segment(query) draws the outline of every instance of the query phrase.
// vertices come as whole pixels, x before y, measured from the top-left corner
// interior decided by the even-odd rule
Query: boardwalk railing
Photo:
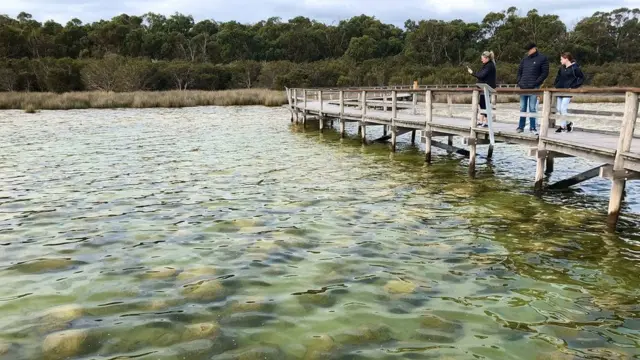
[[[612,179],[612,188],[609,208],[610,222],[615,223],[618,217],[626,180],[640,179],[640,140],[633,141],[638,109],[638,98],[640,88],[597,88],[525,90],[514,88],[493,88],[474,86],[460,87],[424,87],[417,89],[392,88],[328,89],[286,89],[293,121],[306,124],[308,120],[319,120],[319,128],[323,131],[326,120],[339,120],[339,134],[345,135],[347,123],[356,123],[359,135],[364,143],[371,141],[390,141],[391,149],[395,151],[398,136],[408,133],[412,133],[411,140],[415,142],[416,132],[420,131],[426,147],[425,161],[431,162],[431,148],[436,147],[468,156],[470,173],[475,174],[477,146],[485,144],[489,146],[486,158],[491,159],[495,143],[513,143],[529,146],[529,154],[536,157],[535,189],[541,191],[544,187],[545,174],[553,172],[555,157],[581,157],[598,163],[597,167],[567,179],[545,186],[552,189],[567,187],[597,176]],[[586,111],[562,114],[555,110],[557,97],[571,96],[575,99],[590,97],[617,97],[624,102],[624,112],[600,111]],[[556,121],[575,121],[586,117],[604,116],[614,119],[620,116],[619,127],[613,131],[587,129],[578,127],[570,133],[555,133]],[[538,113],[538,106],[515,113],[499,103],[501,97],[517,97],[521,95],[535,95],[542,99],[542,109]],[[517,131],[513,124],[501,121],[510,116],[540,119],[537,132]],[[367,140],[366,129],[371,126],[383,126],[383,137]],[[477,126],[478,114],[487,114],[490,126],[486,128]],[[485,93],[487,110],[480,110],[478,98],[481,91]],[[454,136],[462,137],[462,143],[468,150],[453,145]],[[436,140],[440,137],[446,137],[447,144]]]

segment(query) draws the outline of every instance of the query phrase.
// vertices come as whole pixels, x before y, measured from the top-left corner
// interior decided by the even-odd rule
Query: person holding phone
[[[484,83],[495,89],[497,85],[496,83],[497,71],[495,61],[495,56],[493,51],[484,51],[481,56],[481,61],[484,65],[476,74],[471,68],[467,67],[467,71],[473,76],[477,78],[479,83]],[[482,92],[479,99],[480,110],[486,110],[487,104],[487,100]],[[479,126],[488,127],[488,123],[486,114],[481,114],[481,120],[476,124]],[[487,99],[490,106],[491,104],[491,99]]]
[[[572,89],[579,88],[584,82],[585,77],[579,66],[575,61],[571,53],[565,52],[561,54],[560,59],[561,65],[559,69],[554,83],[555,88],[566,89]],[[571,96],[565,96],[561,97],[557,97],[557,112],[561,115],[568,115],[568,107],[571,100]],[[571,122],[563,121],[556,131],[557,132],[571,132],[574,124]]]

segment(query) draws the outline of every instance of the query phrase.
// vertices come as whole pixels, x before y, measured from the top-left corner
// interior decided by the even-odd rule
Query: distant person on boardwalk
[[[579,88],[584,82],[585,77],[579,66],[575,61],[571,53],[566,52],[561,54],[560,59],[561,65],[558,71],[554,84],[555,88],[564,89],[572,89]],[[557,97],[557,110],[559,115],[568,115],[568,106],[571,100],[571,96],[565,96],[561,97]],[[556,131],[557,132],[572,132],[573,122],[563,121]]]
[[[484,51],[481,56],[481,60],[483,64],[483,68],[476,73],[475,74],[471,68],[467,67],[468,72],[472,75],[477,78],[479,83],[484,83],[495,89],[496,87],[496,73],[495,56],[493,51]],[[485,98],[484,92],[482,92],[479,99],[480,110],[481,109],[486,111],[487,101]],[[488,127],[487,117],[485,113],[481,115],[481,121],[477,125],[479,126]],[[491,100],[489,99],[488,103],[491,105]]]
[[[549,63],[547,58],[544,54],[539,53],[535,43],[531,43],[526,46],[527,56],[523,58],[518,68],[517,81],[517,85],[522,89],[539,89],[548,76],[549,72]],[[537,112],[537,95],[533,94],[528,94],[520,96],[520,112],[528,112],[533,113]],[[526,124],[526,117],[521,116],[517,130],[519,133],[523,132]],[[530,117],[530,131],[537,134],[536,117]]]

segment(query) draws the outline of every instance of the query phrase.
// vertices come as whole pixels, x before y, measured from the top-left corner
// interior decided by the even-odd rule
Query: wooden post
[[[411,135],[411,144],[414,145],[415,145],[416,131],[417,130],[412,130]]]
[[[538,155],[537,162],[535,183],[534,187],[537,192],[541,191],[543,187],[544,169],[546,157],[546,144],[543,140],[547,137],[550,123],[551,109],[551,91],[545,91],[543,97],[543,106],[541,123],[538,144]]]
[[[396,90],[392,90],[392,115],[391,124],[392,122],[391,129],[391,151],[394,152],[396,151],[397,139],[397,130],[395,124],[395,120],[397,116],[397,94]]]
[[[306,127],[307,113],[307,90],[305,89],[303,89],[303,126]]]
[[[382,101],[383,107],[383,112],[387,112],[388,109],[387,108],[386,95],[388,94],[385,92],[383,92],[383,97]]]
[[[449,146],[449,147],[453,146],[453,135],[449,135],[447,138],[447,143]],[[448,150],[446,151],[450,154],[454,151],[450,150]]]
[[[340,89],[339,94],[339,103],[340,123],[340,132],[341,138],[344,138],[345,134],[345,130],[344,109],[344,91]]]
[[[297,89],[293,89],[294,99],[295,118],[295,123],[297,124],[299,121],[298,101]]]
[[[323,107],[323,99],[322,90],[319,90],[318,92],[319,108],[319,128],[320,132],[323,132],[324,126]]]
[[[427,89],[425,100],[426,104],[425,109],[426,115],[425,138],[425,160],[427,164],[431,164],[431,146],[432,134],[431,130],[432,114],[433,107],[432,106],[432,91]]]
[[[476,130],[477,123],[479,104],[479,91],[474,89],[472,97],[472,109],[469,144],[470,148],[469,167],[469,173],[472,177],[475,175],[476,155],[476,146],[477,138],[475,128]]]
[[[638,102],[638,93],[627,92],[626,95],[624,116],[613,167],[614,172],[617,170],[624,170],[624,159],[621,155],[630,150],[634,132],[639,107]],[[626,182],[625,178],[613,178],[608,213],[608,223],[610,227],[615,228],[618,220]]]
[[[366,94],[366,90],[363,90],[361,94],[361,95],[362,117],[360,127],[361,125],[361,135],[363,144],[366,144],[366,131],[365,118],[367,111]]]
[[[494,145],[490,144],[488,147],[487,157],[487,161],[490,161],[492,158],[494,149]],[[497,111],[497,95],[498,94],[494,93],[491,96],[491,102],[490,106],[492,106],[492,110],[495,109],[493,108],[494,104]],[[493,117],[492,121],[498,120],[497,119],[496,113],[493,111],[491,112],[492,117]]]
[[[412,109],[413,115],[416,115],[417,113],[417,99],[418,101],[417,95],[418,95],[417,93],[413,93],[412,100],[413,105],[412,103],[413,108]]]
[[[447,94],[446,98],[447,100],[447,116],[449,117],[453,117],[452,110],[452,96],[451,94]]]

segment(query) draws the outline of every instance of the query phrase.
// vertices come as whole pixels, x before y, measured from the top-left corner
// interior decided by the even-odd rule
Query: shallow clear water
[[[625,215],[618,234],[607,233],[604,225],[609,182],[596,180],[568,193],[546,194],[541,200],[530,194],[535,166],[522,147],[497,145],[493,164],[480,163],[476,180],[468,177],[465,159],[439,152],[432,167],[424,166],[422,152],[403,141],[399,152],[391,155],[384,144],[362,147],[356,139],[340,141],[336,133],[290,127],[288,112],[282,109],[209,107],[171,110],[119,110],[51,112],[29,115],[18,112],[0,112],[0,359],[472,359],[626,359],[640,357],[639,278],[640,251],[637,190],[629,187]],[[559,159],[552,180],[594,166],[574,159]]]

